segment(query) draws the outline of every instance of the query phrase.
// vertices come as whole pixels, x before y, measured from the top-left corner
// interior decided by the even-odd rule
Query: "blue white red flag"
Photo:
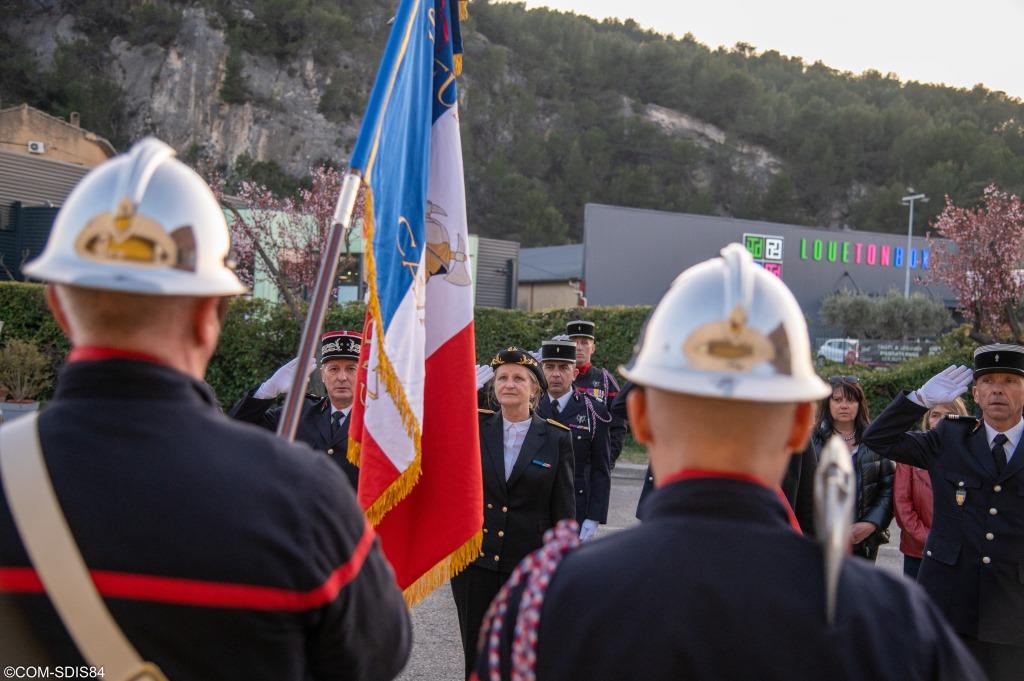
[[[478,556],[482,534],[482,485],[475,386],[475,358],[472,295],[456,80],[461,67],[460,6],[448,0],[401,0],[349,168],[361,174],[365,190],[364,237],[369,296],[356,404],[351,418],[349,458],[360,466],[359,499],[381,538],[383,548],[410,603],[417,602]]]

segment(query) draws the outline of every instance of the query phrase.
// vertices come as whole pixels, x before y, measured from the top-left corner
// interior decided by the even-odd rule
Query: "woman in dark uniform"
[[[480,410],[480,431],[484,500],[483,546],[479,558],[450,581],[457,609],[465,657],[466,677],[472,671],[481,621],[492,600],[520,560],[542,545],[544,533],[560,519],[574,519],[573,459],[570,430],[557,422],[541,418],[533,413],[546,383],[537,360],[521,349],[513,347],[497,354],[490,363],[495,372],[492,390],[500,411]]]

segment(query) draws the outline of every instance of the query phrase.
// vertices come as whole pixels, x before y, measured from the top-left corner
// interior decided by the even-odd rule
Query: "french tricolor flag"
[[[460,5],[449,0],[401,0],[349,167],[362,176],[365,200],[363,227],[369,295],[356,402],[351,416],[349,458],[360,466],[359,500],[376,529],[408,602],[414,604],[477,557],[481,543],[482,492],[475,382],[475,357],[471,278],[456,83],[461,66]]]

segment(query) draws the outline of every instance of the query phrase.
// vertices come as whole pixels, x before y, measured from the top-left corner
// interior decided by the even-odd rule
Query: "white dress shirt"
[[[504,472],[506,481],[509,478],[513,467],[520,453],[521,448],[532,421],[532,417],[520,422],[510,422],[503,417]]]

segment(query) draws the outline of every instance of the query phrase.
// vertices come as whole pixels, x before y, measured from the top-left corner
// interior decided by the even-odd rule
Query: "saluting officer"
[[[320,376],[327,390],[327,397],[307,394],[296,433],[296,439],[326,453],[345,473],[353,489],[357,489],[359,469],[347,459],[347,438],[349,427],[349,415],[353,403],[357,369],[362,339],[361,334],[353,331],[340,330],[325,333],[321,338]],[[283,407],[274,405],[277,397],[290,389],[299,358],[295,358],[280,368],[266,381],[236,403],[230,413],[231,417],[276,431]],[[312,359],[307,374],[313,370]]]
[[[969,647],[993,681],[1020,679],[1024,668],[1024,458],[1022,410],[1024,406],[1024,346],[997,344],[978,347],[974,353],[974,369],[952,366],[933,377],[915,392],[902,391],[864,433],[863,442],[883,456],[930,471],[935,512],[918,579]],[[909,432],[932,405],[953,401],[973,380],[972,396],[982,411],[982,419],[949,415],[935,428],[926,432]]]
[[[576,391],[589,396],[609,409],[619,391],[619,387],[614,377],[606,369],[591,365],[592,356],[596,350],[596,326],[592,321],[577,320],[566,323],[566,334],[576,345],[575,357],[578,374],[574,382]],[[610,463],[613,468],[619,456],[625,440],[626,429],[625,420],[613,416],[609,426],[609,445]]]
[[[543,342],[541,349],[541,365],[548,387],[541,399],[537,411],[542,418],[551,418],[568,427],[572,434],[576,497],[576,519],[580,526],[580,539],[586,542],[595,536],[599,524],[606,523],[610,492],[608,425],[611,418],[604,406],[585,395],[572,390],[573,379],[577,372],[575,361],[576,346],[572,341],[557,339]]]
[[[450,581],[456,605],[465,657],[465,674],[470,675],[476,656],[476,647],[481,621],[492,600],[516,565],[524,556],[542,545],[544,532],[563,519],[574,519],[575,511],[572,444],[569,430],[558,422],[541,418],[534,410],[547,383],[536,359],[519,348],[511,347],[496,354],[490,363],[495,372],[493,387],[500,411],[480,410],[480,432],[484,501],[483,543],[479,558]]]
[[[476,672],[480,680],[517,673],[517,678],[657,681],[737,679],[780,681],[836,679],[873,681],[919,679],[982,680],[981,672],[931,600],[913,583],[841,554],[834,623],[828,624],[822,549],[801,535],[778,489],[792,452],[803,450],[813,426],[815,402],[829,394],[829,387],[815,375],[803,313],[782,281],[756,265],[743,245],[731,244],[715,259],[694,266],[679,276],[653,313],[633,364],[622,372],[635,385],[628,399],[629,420],[635,436],[649,451],[658,489],[645,502],[644,523],[571,549],[579,541],[563,527],[555,528],[553,541],[527,559],[497,599]],[[836,515],[844,529],[850,522]]]
[[[76,187],[59,212],[42,255],[24,267],[27,275],[47,281],[46,301],[73,346],[47,409],[0,428],[4,494],[0,502],[0,587],[23,613],[57,665],[103,665],[108,678],[130,678],[125,665],[148,659],[174,680],[391,679],[400,672],[412,644],[407,610],[392,571],[344,476],[326,457],[225,417],[203,377],[218,340],[229,298],[246,290],[228,266],[229,235],[223,212],[206,184],[163,143],[149,138],[91,171]],[[3,664],[18,665],[16,657],[5,656]],[[51,482],[56,503],[46,502]]]

